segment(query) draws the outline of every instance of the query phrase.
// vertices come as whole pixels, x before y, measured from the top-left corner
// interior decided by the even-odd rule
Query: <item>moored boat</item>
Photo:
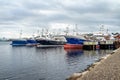
[[[13,46],[25,46],[27,43],[26,39],[16,39],[12,40],[11,46],[12,45]]]
[[[69,35],[65,35],[65,37],[67,41],[67,42],[64,46],[64,48],[69,48],[74,49],[72,48],[78,49],[82,49],[82,47],[85,40],[86,42],[86,39],[82,36],[75,36]]]
[[[54,37],[50,38],[42,38],[36,39],[36,41],[39,45],[36,46],[38,47],[52,47],[63,46],[66,42],[65,38],[63,37]]]
[[[37,45],[37,41],[34,39],[27,39],[27,43],[26,46],[36,46]]]
[[[27,44],[27,40],[23,38],[22,37],[22,31],[21,29],[19,38],[15,39],[12,39],[12,41],[11,45],[14,46],[25,46]]]

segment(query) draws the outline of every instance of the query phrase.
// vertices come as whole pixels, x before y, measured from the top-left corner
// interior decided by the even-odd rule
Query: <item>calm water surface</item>
[[[11,47],[13,46],[9,45],[10,43],[10,42],[0,42],[0,80],[64,80],[69,76],[75,72],[79,72],[87,68],[87,65],[89,65],[96,61],[97,60],[101,57],[106,55],[107,54],[112,52],[112,50],[101,50],[93,51],[73,50],[65,50],[61,47],[57,48],[50,48],[42,49],[34,47]]]

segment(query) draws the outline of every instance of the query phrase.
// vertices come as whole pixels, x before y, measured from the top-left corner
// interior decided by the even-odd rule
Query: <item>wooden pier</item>
[[[101,41],[99,42],[100,48],[101,49],[115,49],[115,46],[114,41],[107,40],[109,41]]]
[[[115,49],[119,47],[117,46],[120,45],[120,43],[118,44],[118,42],[116,42],[108,40],[109,41],[99,41],[101,42],[93,41],[85,41],[83,45],[83,49],[86,50],[91,50],[104,49]],[[115,45],[115,43],[116,43],[116,44]]]
[[[85,41],[83,45],[83,49],[86,50],[94,50],[99,49],[99,47],[98,42],[93,41],[95,42],[89,41]]]

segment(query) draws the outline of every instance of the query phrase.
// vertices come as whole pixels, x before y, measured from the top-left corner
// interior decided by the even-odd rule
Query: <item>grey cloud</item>
[[[12,28],[13,30],[14,28],[15,27],[17,28],[18,26],[22,28],[27,29],[37,26],[38,27],[45,27],[49,26],[50,23],[60,23],[73,24],[77,24],[82,26],[77,26],[83,31],[92,31],[91,27],[97,30],[97,27],[95,26],[102,24],[108,25],[115,26],[118,31],[119,27],[116,26],[120,26],[120,6],[119,8],[120,3],[114,1],[114,3],[110,2],[113,0],[105,0],[107,1],[101,0],[94,1],[92,0],[86,0],[86,2],[82,0],[77,0],[72,2],[72,0],[66,2],[63,0],[10,0],[12,1],[6,0],[0,0],[0,21],[0,27]],[[43,10],[53,11],[53,14],[50,14],[46,12],[46,14],[39,12],[40,10],[45,11]],[[14,27],[6,27],[8,26],[14,26]],[[115,27],[113,30],[115,31]],[[89,28],[86,30],[84,29]],[[37,11],[35,12],[32,11]],[[55,14],[54,12],[55,10]]]

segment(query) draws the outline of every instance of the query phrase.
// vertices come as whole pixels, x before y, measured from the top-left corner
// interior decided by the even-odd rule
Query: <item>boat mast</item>
[[[65,35],[68,35],[69,31],[69,24],[66,28],[65,33]]]
[[[76,33],[75,35],[78,35],[78,28],[76,23],[75,25],[75,26],[76,31],[75,29]]]
[[[20,34],[19,38],[21,39],[22,35],[22,30],[20,30]]]
[[[44,29],[42,27],[41,33],[41,37],[43,37],[43,35]]]
[[[69,31],[69,27],[66,27],[66,35],[68,35]]]
[[[102,33],[103,35],[104,30],[104,26],[103,24],[100,28],[100,33]]]

